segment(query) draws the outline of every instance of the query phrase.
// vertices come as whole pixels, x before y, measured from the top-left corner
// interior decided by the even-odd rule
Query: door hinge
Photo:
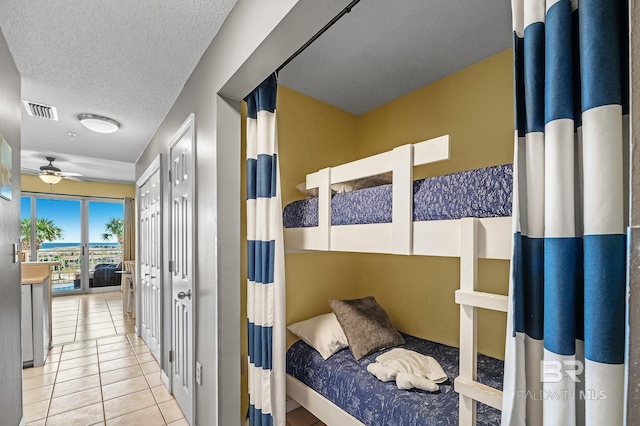
[[[170,169],[168,172],[169,179],[169,183],[173,182],[172,181],[172,173]]]
[[[20,263],[21,259],[21,249],[20,251],[21,244],[19,243],[13,243],[12,246],[13,263]]]
[[[173,362],[174,360],[174,352],[175,351],[171,350],[169,352],[169,362]]]
[[[169,261],[168,266],[169,272],[173,272],[173,261]]]

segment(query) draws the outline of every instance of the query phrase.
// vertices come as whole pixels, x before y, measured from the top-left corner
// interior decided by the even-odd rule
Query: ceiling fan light
[[[87,128],[95,132],[102,133],[113,133],[117,131],[120,127],[120,123],[110,118],[98,115],[92,114],[79,114],[77,117],[80,122]]]
[[[38,175],[41,180],[46,183],[51,185],[56,184],[61,181],[62,177],[58,175],[54,174],[46,173],[42,173]]]

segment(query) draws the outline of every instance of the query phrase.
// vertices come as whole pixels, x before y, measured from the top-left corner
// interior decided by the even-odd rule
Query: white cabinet
[[[21,318],[23,365],[38,367],[43,365],[51,345],[50,326],[51,322],[50,299],[50,282],[48,274],[40,283],[22,284],[22,311]]]

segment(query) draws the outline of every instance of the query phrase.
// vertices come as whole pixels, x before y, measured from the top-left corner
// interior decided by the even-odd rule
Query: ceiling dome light
[[[46,183],[51,185],[56,184],[61,181],[62,177],[61,176],[54,173],[52,173],[42,172],[42,173],[38,175],[41,180]]]
[[[120,123],[114,120],[107,117],[102,116],[93,114],[86,114],[84,113],[77,116],[78,120],[87,128],[93,131],[100,133],[112,133],[117,131],[120,127]]]
[[[57,184],[62,178],[61,174],[61,170],[55,166],[51,163],[56,159],[53,157],[45,157],[49,164],[40,167],[40,171],[41,171],[38,175],[42,181],[50,185]]]

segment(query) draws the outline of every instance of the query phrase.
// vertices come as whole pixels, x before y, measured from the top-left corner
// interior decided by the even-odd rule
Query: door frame
[[[160,213],[159,257],[161,264],[165,265],[164,258],[164,240],[163,236],[164,218],[164,191],[165,187],[163,179],[164,172],[161,152],[154,159],[136,182],[135,201],[136,199],[135,218],[136,229],[135,258],[135,280],[134,284],[136,292],[135,305],[136,313],[140,313],[141,309],[140,286],[138,285],[141,275],[140,265],[141,245],[141,238],[140,215],[141,187],[157,172],[159,173]],[[163,365],[165,350],[164,328],[163,319],[165,314],[164,309],[164,300],[165,296],[164,287],[164,279],[166,267],[162,267],[161,272],[157,278],[160,295],[160,334],[161,338],[160,345],[160,354],[159,365]],[[141,336],[141,315],[136,315],[135,324],[135,335]],[[165,371],[161,369],[162,380],[171,393],[171,385]]]
[[[192,276],[191,316],[192,320],[189,349],[192,355],[191,375],[192,391],[190,396],[191,402],[191,422],[195,425],[196,411],[196,397],[197,387],[195,377],[196,352],[195,341],[196,331],[197,293],[198,293],[196,284],[197,280],[196,258],[197,240],[197,226],[196,219],[197,215],[196,190],[196,145],[195,113],[190,113],[174,135],[168,145],[168,152],[166,164],[168,187],[168,199],[170,207],[173,201],[173,188],[171,172],[171,150],[188,132],[191,137],[191,157],[189,163],[189,168],[192,177],[189,183],[189,189],[191,193],[191,209],[190,216],[192,233],[191,244],[191,251],[192,255],[188,261]],[[168,245],[168,260],[166,268],[171,288],[168,296],[171,302],[170,307],[173,303],[173,284],[172,271],[168,266],[174,263],[172,247],[173,241],[173,221],[172,208],[168,207],[166,214],[169,230],[167,239]],[[173,351],[175,346],[174,337],[175,318],[173,308],[171,308],[170,350]],[[169,366],[170,374],[168,378],[169,385],[173,386],[173,373],[174,361],[170,359]],[[172,393],[172,387],[168,387]]]

